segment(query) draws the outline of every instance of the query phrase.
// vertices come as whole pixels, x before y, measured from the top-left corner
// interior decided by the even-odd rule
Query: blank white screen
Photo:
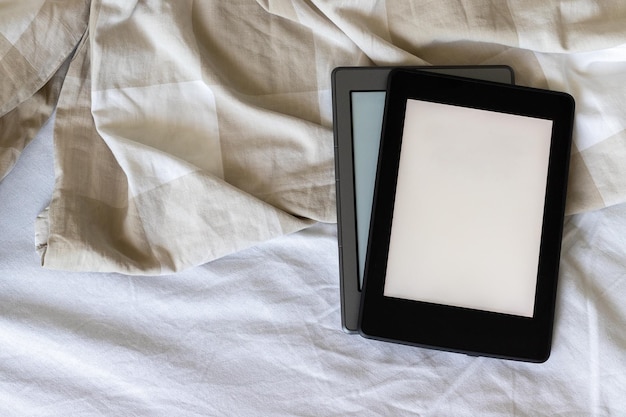
[[[552,121],[548,120],[408,99],[407,104],[384,291],[387,296],[531,317],[533,313],[552,126]]]

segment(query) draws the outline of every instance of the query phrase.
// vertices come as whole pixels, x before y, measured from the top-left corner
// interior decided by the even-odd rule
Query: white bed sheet
[[[341,332],[335,226],[321,224],[195,268],[170,276],[135,277],[111,274],[61,272],[41,269],[33,244],[34,218],[47,204],[53,185],[52,124],[48,123],[22,156],[14,170],[0,184],[0,416],[205,416],[209,415],[274,416],[427,415],[604,416],[626,414],[626,225],[626,204],[570,217],[566,221],[552,358],[542,365],[466,356],[367,340]]]

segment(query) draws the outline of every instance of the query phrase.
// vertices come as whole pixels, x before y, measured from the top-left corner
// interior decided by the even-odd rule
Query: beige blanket
[[[0,179],[8,173],[26,145],[56,106],[55,145],[56,182],[50,205],[36,221],[36,244],[45,268],[148,274],[169,273],[203,263],[254,244],[321,222],[335,222],[330,71],[340,65],[408,65],[511,64],[518,84],[567,91],[577,99],[575,138],[568,203],[568,213],[592,210],[626,201],[626,24],[626,5],[588,2],[396,1],[340,2],[285,0],[245,1],[15,0],[0,2]]]

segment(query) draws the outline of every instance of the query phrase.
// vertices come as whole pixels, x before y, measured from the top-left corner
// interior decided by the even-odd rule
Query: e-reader
[[[371,210],[386,92],[387,80],[391,67],[339,67],[332,72],[332,81],[337,197],[338,231],[340,270],[341,313],[343,330],[356,333],[358,329],[358,319]],[[506,65],[488,66],[407,67],[428,71],[512,84],[514,75],[511,68]]]
[[[415,71],[394,70],[389,75],[361,304],[359,332],[366,337],[470,354],[537,362],[544,362],[550,353],[575,102],[570,94]]]

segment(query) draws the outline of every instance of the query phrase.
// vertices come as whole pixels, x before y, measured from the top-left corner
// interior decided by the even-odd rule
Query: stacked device
[[[550,349],[573,117],[573,100],[566,94],[513,85],[513,71],[507,66],[470,67],[338,68],[332,73],[342,311],[343,329],[372,338],[467,353],[533,361],[545,361]]]

